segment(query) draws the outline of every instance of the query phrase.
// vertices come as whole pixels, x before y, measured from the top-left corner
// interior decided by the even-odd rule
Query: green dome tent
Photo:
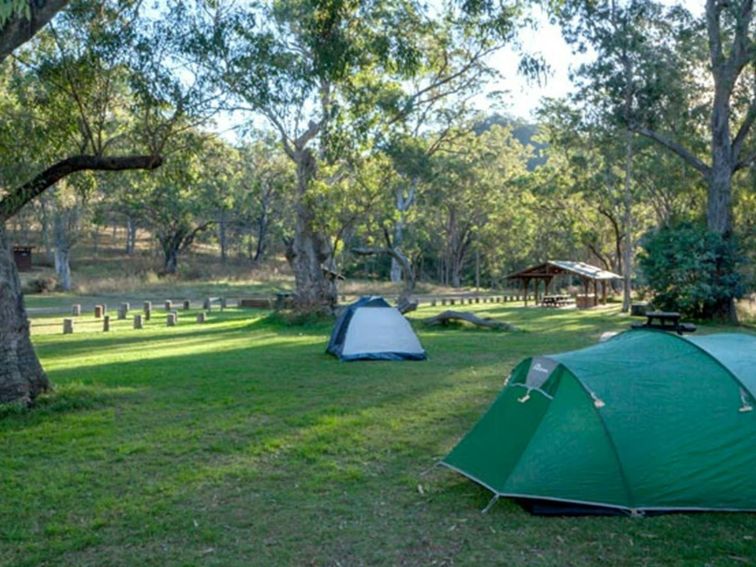
[[[524,360],[516,367],[491,408],[441,463],[492,490],[496,496],[514,497],[536,512],[558,512],[561,506],[567,512],[641,512],[695,510],[756,511],[756,380],[756,337],[743,334],[723,334],[686,338],[660,331],[634,330],[582,350]]]

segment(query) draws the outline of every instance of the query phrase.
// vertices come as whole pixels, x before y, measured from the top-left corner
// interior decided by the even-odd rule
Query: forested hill
[[[520,119],[505,116],[498,114],[493,114],[477,124],[474,131],[479,135],[488,130],[495,125],[505,126],[511,128],[513,135],[520,143],[533,149],[533,157],[528,161],[527,166],[528,170],[532,171],[539,166],[546,162],[546,157],[543,151],[546,145],[533,139],[539,127],[535,124],[528,123]]]

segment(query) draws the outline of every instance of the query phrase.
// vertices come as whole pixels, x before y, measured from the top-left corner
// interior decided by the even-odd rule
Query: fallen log
[[[478,326],[502,330],[512,331],[517,329],[513,325],[490,318],[482,318],[470,312],[464,312],[448,310],[435,316],[423,320],[424,323],[430,325],[445,325],[454,320],[462,320]]]

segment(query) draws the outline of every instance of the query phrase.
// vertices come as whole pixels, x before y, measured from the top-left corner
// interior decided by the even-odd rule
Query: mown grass
[[[232,310],[214,314],[205,326],[196,325],[191,312],[170,329],[158,316],[142,331],[131,330],[130,323],[114,321],[111,334],[99,332],[97,323],[79,323],[75,335],[60,335],[60,316],[35,319],[34,336],[38,352],[57,389],[31,410],[0,409],[0,563],[7,565],[538,565],[715,565],[752,564],[756,555],[756,514],[673,515],[651,518],[544,518],[531,516],[504,500],[483,516],[480,512],[491,496],[484,490],[450,471],[431,467],[469,429],[499,389],[512,366],[525,355],[574,349],[595,342],[602,331],[622,329],[630,322],[613,307],[583,312],[480,304],[468,308],[511,322],[522,330],[510,333],[468,328],[428,329],[415,323],[430,360],[418,363],[341,363],[323,353],[330,327],[328,322],[289,327],[266,312]],[[440,310],[424,307],[413,315],[416,320]]]

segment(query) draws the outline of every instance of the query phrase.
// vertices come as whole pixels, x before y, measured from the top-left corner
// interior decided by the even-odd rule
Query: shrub
[[[724,313],[723,307],[731,304],[733,299],[740,297],[744,294],[743,277],[738,271],[740,259],[734,240],[729,240],[698,225],[685,223],[677,226],[663,228],[647,235],[641,243],[644,250],[639,256],[639,266],[646,281],[654,295],[653,306],[665,310],[678,311],[687,316],[702,319],[709,319]]]
[[[27,294],[34,294],[47,293],[56,290],[57,286],[57,280],[53,277],[38,277],[27,281],[24,286],[23,292]]]

